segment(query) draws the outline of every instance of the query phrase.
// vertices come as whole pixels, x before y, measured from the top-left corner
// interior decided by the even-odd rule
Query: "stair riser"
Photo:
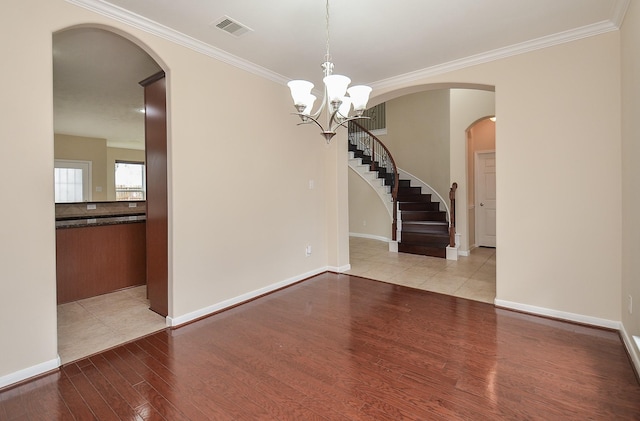
[[[412,224],[409,222],[402,221],[402,229],[403,235],[406,233],[419,233],[432,234],[439,235],[444,234],[448,236],[448,225],[434,225]]]
[[[428,247],[422,246],[408,245],[400,243],[398,246],[398,250],[399,252],[415,254],[436,257],[442,258],[446,258],[446,248],[441,249],[439,248]]]
[[[401,194],[399,191],[398,196],[398,201],[403,202],[425,202],[430,203],[431,201],[430,195],[408,194]]]
[[[439,202],[401,202],[398,208],[402,211],[439,211]]]
[[[404,195],[421,195],[421,188],[419,187],[406,187],[402,186],[404,187],[399,187],[399,194]],[[428,196],[430,199],[430,194],[428,195],[426,194],[422,196]]]
[[[446,212],[440,211],[408,211],[404,210],[406,211],[402,211],[402,221],[446,221]]]
[[[427,233],[407,232],[403,229],[401,233],[401,242],[403,243],[421,245],[440,246],[444,246],[448,245],[449,241],[449,236],[445,233],[438,234],[436,233]]]

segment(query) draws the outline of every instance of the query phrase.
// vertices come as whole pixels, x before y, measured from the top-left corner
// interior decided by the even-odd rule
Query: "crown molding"
[[[539,38],[521,43],[456,60],[375,82],[369,85],[375,90],[399,87],[426,78],[497,60],[557,45],[605,33],[618,30],[618,26],[610,20],[597,23]],[[628,0],[622,0],[628,4]]]
[[[622,25],[625,16],[631,1],[632,0],[618,0],[614,6],[611,14],[612,18],[611,20],[614,25],[619,29]]]
[[[617,30],[621,25],[631,0],[618,0],[611,11],[612,19],[517,44],[445,63],[371,83],[370,85],[374,90],[394,88],[413,83],[422,79],[505,58],[565,43]],[[286,84],[289,79],[275,72],[181,33],[147,18],[101,0],[65,0],[68,2],[183,46],[259,76],[281,84]]]
[[[67,2],[131,26],[146,32],[178,44],[236,67],[280,84],[286,84],[289,79],[281,75],[256,64],[200,41],[147,18],[101,0],[66,0]]]

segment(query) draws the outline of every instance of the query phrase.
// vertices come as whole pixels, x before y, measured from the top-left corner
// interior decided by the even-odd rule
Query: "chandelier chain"
[[[325,62],[331,62],[330,47],[330,42],[329,21],[329,0],[326,0],[326,49]]]

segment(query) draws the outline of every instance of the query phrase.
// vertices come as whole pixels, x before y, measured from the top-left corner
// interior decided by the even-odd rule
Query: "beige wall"
[[[622,321],[626,331],[630,335],[640,336],[640,258],[640,219],[640,142],[640,127],[637,122],[640,114],[640,4],[636,2],[631,2],[624,21],[621,34],[622,38],[622,170],[623,174],[622,183],[622,292],[621,296],[622,308]],[[627,311],[628,298],[630,295],[634,298],[633,315]],[[640,350],[635,346],[636,360],[640,355]]]
[[[0,380],[52,367],[57,358],[56,327],[54,202],[53,198],[52,33],[74,25],[90,23],[116,29],[138,43],[168,72],[169,162],[170,316],[175,318],[326,268],[348,265],[347,160],[346,139],[338,136],[330,147],[313,127],[296,127],[287,86],[238,69],[214,59],[78,7],[62,0],[7,1],[0,23],[8,36],[0,38],[0,50],[5,52],[5,61],[1,69],[4,101],[0,101],[0,138],[12,140],[0,143],[0,156],[10,157],[0,169],[0,176],[16,180],[4,189],[3,196],[21,199],[5,201],[0,211],[3,220],[12,222],[2,225],[0,233],[0,266],[3,270],[0,286],[0,318],[12,321],[1,325],[0,334],[7,344],[0,360]],[[305,257],[305,246],[312,245],[313,255]],[[315,189],[309,189],[309,180],[315,180]]]
[[[380,140],[387,146],[397,163],[398,167],[416,176],[431,186],[443,197],[448,197],[449,187],[449,143],[450,139],[449,114],[449,89],[426,91],[403,96],[386,102],[386,116],[387,134],[379,136]]]
[[[349,196],[348,200],[349,206],[349,233],[379,239],[391,240],[392,236],[392,219],[386,207],[378,195],[368,183],[358,174],[354,170],[349,170],[348,180]]]

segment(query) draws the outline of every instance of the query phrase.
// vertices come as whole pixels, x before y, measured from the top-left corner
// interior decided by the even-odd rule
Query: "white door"
[[[55,203],[64,203],[92,201],[91,190],[91,175],[92,161],[69,160],[55,159],[54,164],[54,169]]]
[[[476,242],[478,246],[496,247],[496,183],[495,160],[495,152],[478,152],[476,155],[475,170],[476,202],[475,206],[476,214]]]

